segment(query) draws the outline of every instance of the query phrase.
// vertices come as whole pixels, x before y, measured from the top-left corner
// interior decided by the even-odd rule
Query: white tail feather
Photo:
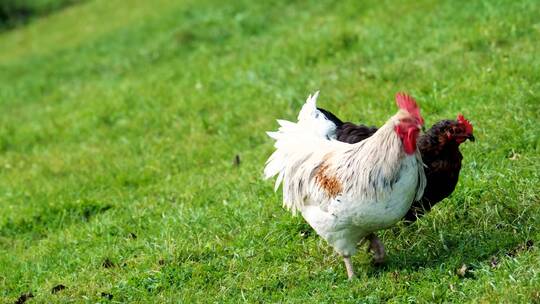
[[[334,136],[336,128],[335,124],[326,118],[326,116],[317,109],[316,103],[319,91],[308,97],[300,112],[296,123],[284,120],[276,120],[280,126],[277,132],[267,132],[268,136],[277,141],[274,144],[276,151],[271,155],[266,164],[264,171],[264,175],[266,179],[278,175],[274,189],[276,192],[281,183],[287,184],[287,182],[295,172],[291,168],[305,167],[302,162],[315,161],[322,159],[326,153],[336,146],[340,146],[345,144],[335,141],[328,140]],[[298,206],[298,198],[290,195],[285,195],[284,200],[284,206],[295,211]],[[293,192],[297,193],[299,191],[284,191],[284,194]]]
[[[266,163],[266,167],[264,173],[267,179],[279,174],[276,184],[276,191],[283,179],[284,171],[287,158],[295,151],[309,151],[310,148],[314,150],[318,149],[321,145],[321,141],[327,141],[335,132],[336,126],[326,118],[326,116],[317,109],[316,102],[319,94],[319,90],[312,95],[309,95],[298,116],[298,122],[296,123],[285,120],[278,119],[277,121],[280,127],[276,132],[266,132],[268,136],[277,141],[273,145],[277,149],[271,156]]]
[[[309,95],[304,105],[299,113],[298,117],[298,121],[306,121],[313,117],[315,113],[316,110],[317,112],[316,102],[319,94],[319,90],[312,95]]]

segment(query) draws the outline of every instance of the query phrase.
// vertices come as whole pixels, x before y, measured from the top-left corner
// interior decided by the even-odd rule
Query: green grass
[[[540,5],[536,0],[504,1],[305,1],[232,1],[117,1],[95,0],[78,4],[0,34],[0,301],[12,303],[23,293],[33,292],[32,303],[69,302],[128,302],[132,303],[221,302],[369,302],[540,302],[540,149],[539,145],[540,123]],[[380,234],[388,252],[388,262],[381,268],[370,266],[370,256],[362,251],[353,258],[360,277],[348,283],[341,259],[298,217],[293,217],[281,207],[281,193],[273,194],[271,181],[261,181],[263,164],[273,148],[264,131],[276,128],[275,118],[293,119],[308,94],[321,89],[320,105],[349,120],[380,125],[396,111],[392,99],[396,91],[406,90],[418,99],[428,124],[463,113],[474,123],[477,142],[463,144],[464,165],[456,192],[413,226],[399,225]],[[60,283],[68,288],[51,295],[51,289]],[[469,268],[463,277],[457,273],[463,263]],[[240,155],[240,166],[234,166],[235,155]]]

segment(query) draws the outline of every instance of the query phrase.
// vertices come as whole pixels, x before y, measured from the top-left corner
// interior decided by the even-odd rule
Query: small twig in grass
[[[51,291],[52,294],[54,294],[64,289],[66,289],[66,286],[62,284],[57,284],[59,285],[54,286]]]
[[[109,258],[105,258],[102,263],[102,267],[107,268],[111,268],[115,266],[115,265]]]
[[[34,297],[35,296],[31,293],[33,292],[27,292],[29,293],[21,294],[21,296],[16,300],[15,304],[23,304],[28,300]]]
[[[241,162],[240,157],[237,153],[237,156],[236,154],[233,162],[233,165],[238,167],[240,164]]]

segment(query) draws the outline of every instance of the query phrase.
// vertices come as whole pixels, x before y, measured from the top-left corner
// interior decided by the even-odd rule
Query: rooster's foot
[[[368,251],[372,252],[373,256],[373,264],[377,266],[381,265],[384,263],[385,259],[385,251],[384,246],[380,239],[374,234],[373,233],[369,235],[365,238],[370,242],[369,244]]]
[[[348,278],[350,280],[351,280],[355,277],[351,258],[350,256],[343,256],[345,265],[346,267]]]

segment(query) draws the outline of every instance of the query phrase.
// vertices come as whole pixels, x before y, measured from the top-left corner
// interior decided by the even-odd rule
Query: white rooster
[[[297,123],[281,120],[277,120],[281,126],[277,132],[268,132],[269,136],[276,140],[275,145],[276,150],[267,161],[264,172],[267,179],[277,175],[275,190],[283,183],[283,205],[294,214],[298,211],[320,236],[343,257],[349,279],[355,275],[350,257],[357,251],[357,244],[372,232],[390,227],[402,218],[409,209],[413,200],[421,198],[426,184],[422,160],[416,145],[417,138],[424,122],[417,105],[413,98],[404,94],[397,94],[395,99],[400,110],[393,116],[372,136],[356,144],[349,144],[333,140],[336,125],[328,120],[316,107],[318,92],[309,97],[299,114]]]

